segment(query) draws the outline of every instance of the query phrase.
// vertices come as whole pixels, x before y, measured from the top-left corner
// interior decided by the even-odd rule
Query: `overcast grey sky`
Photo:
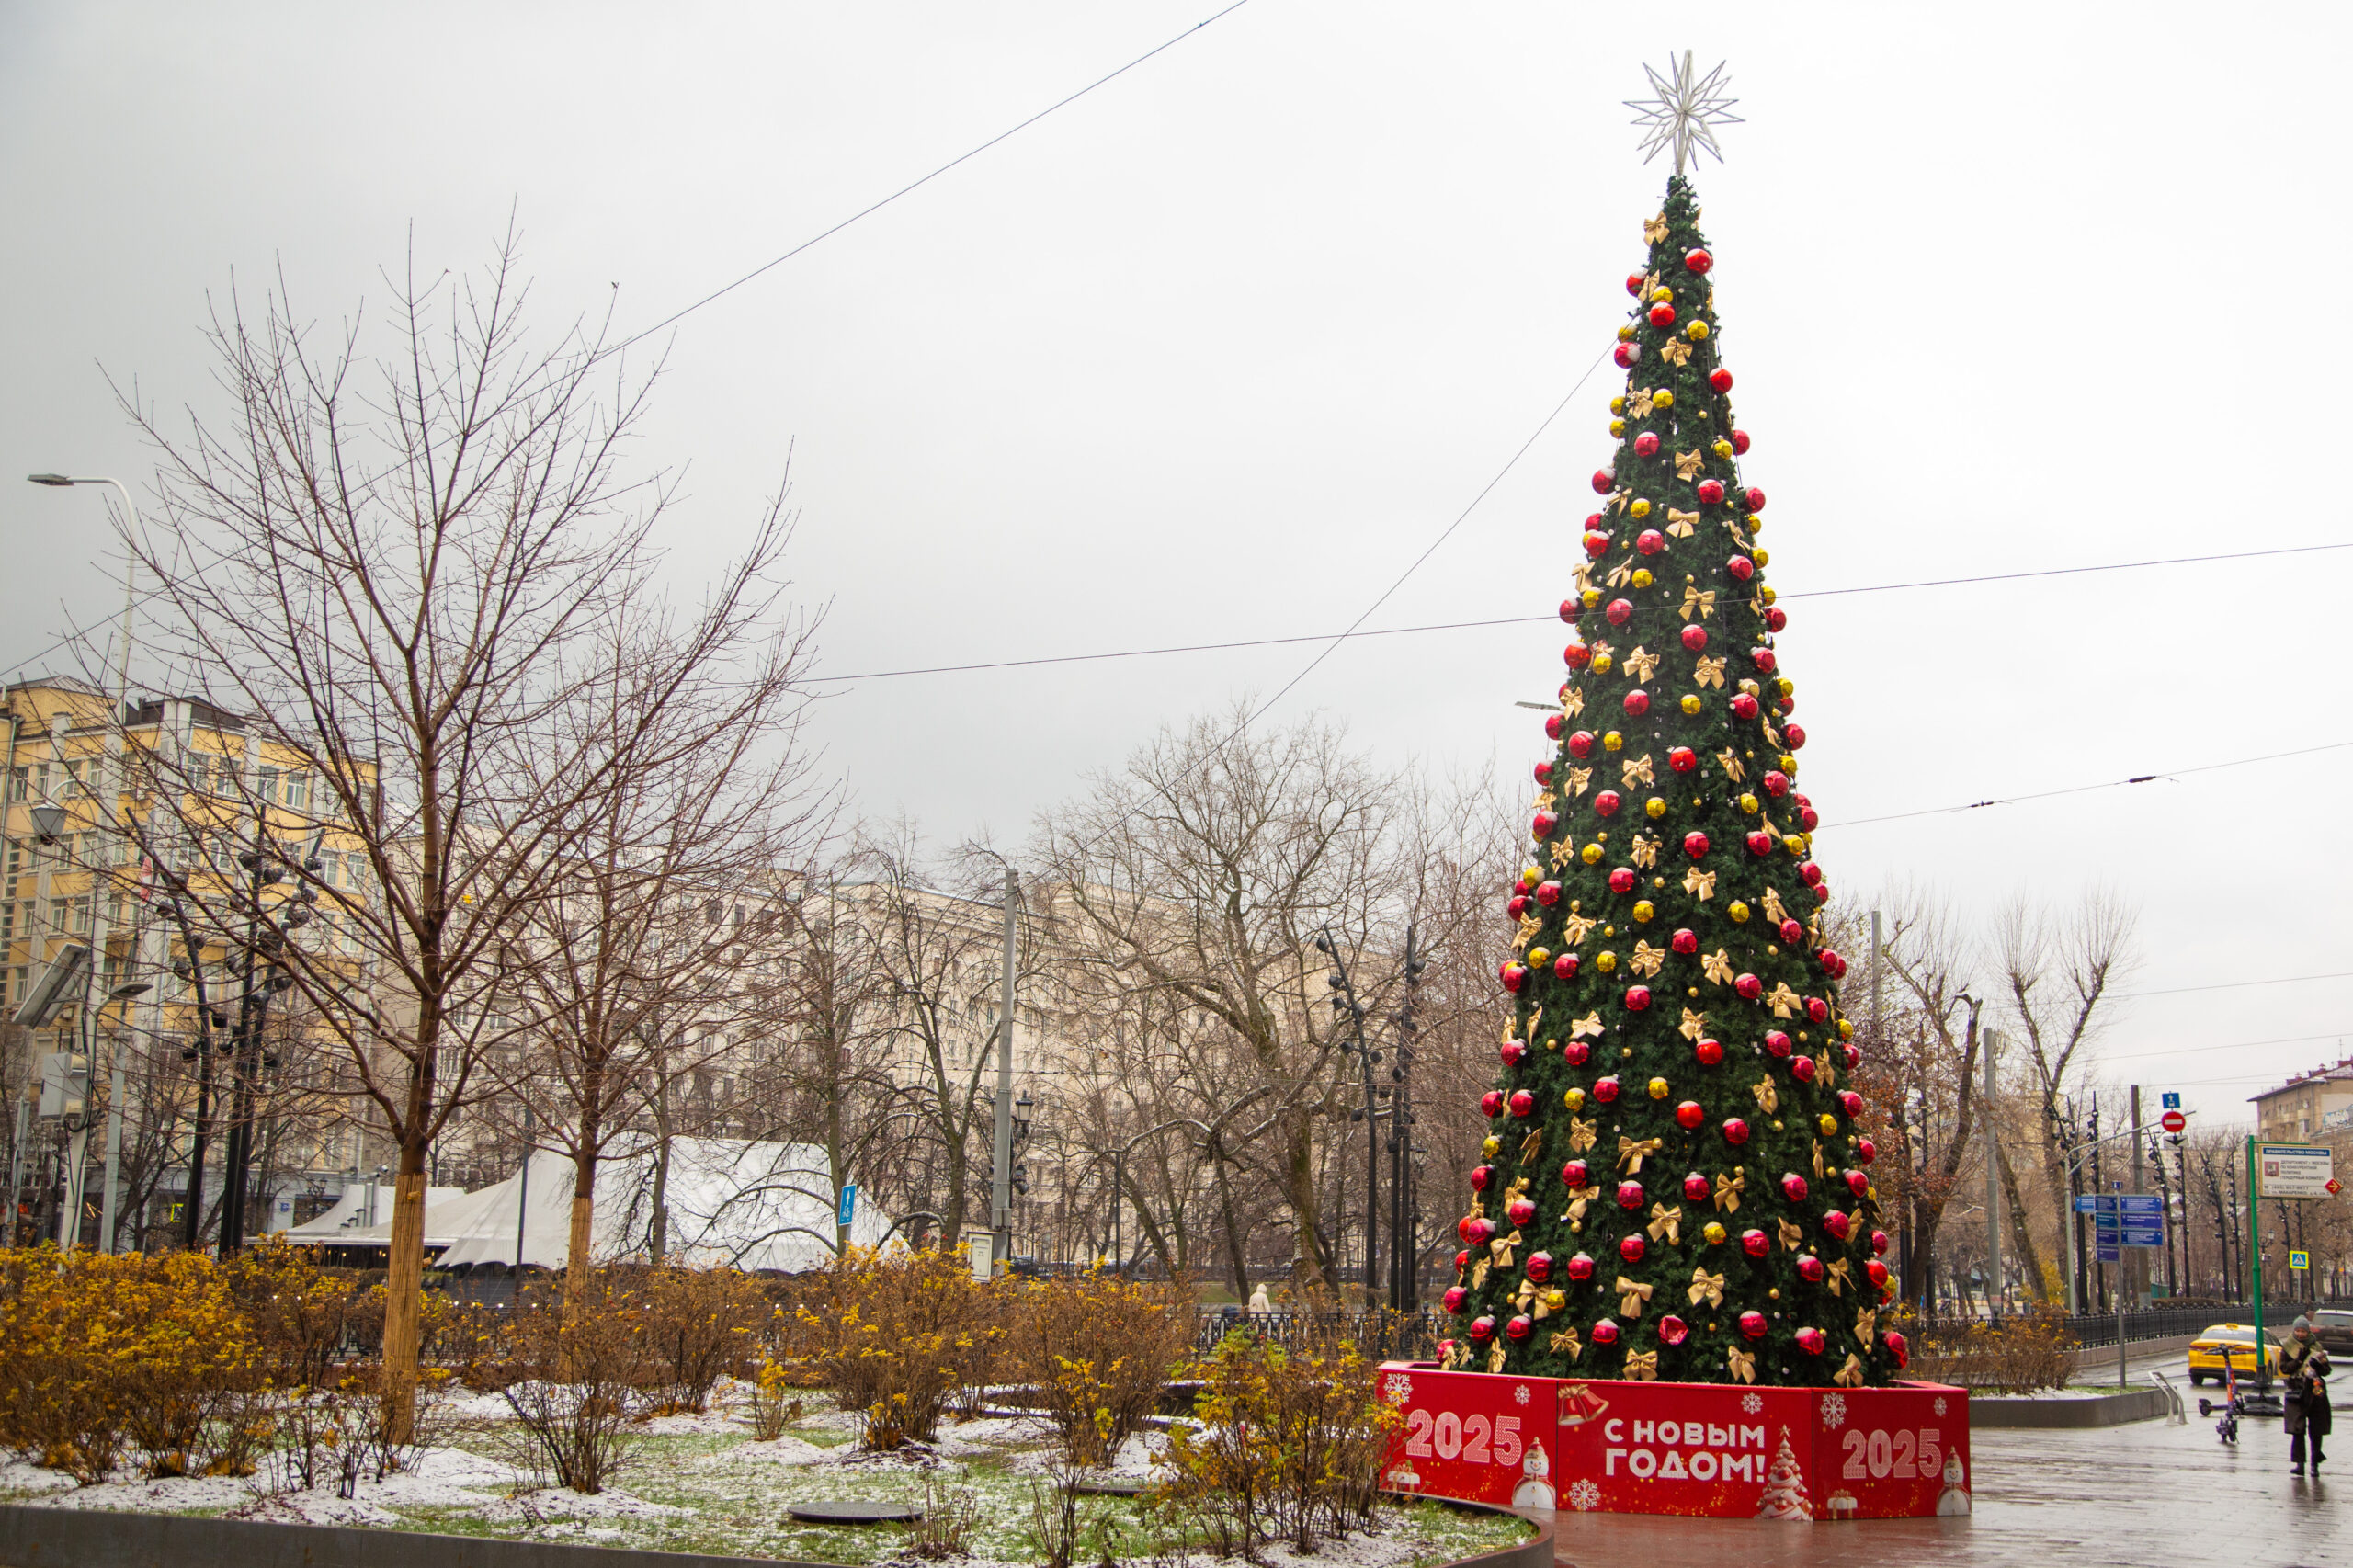
[[[640,459],[689,477],[665,540],[688,575],[739,539],[792,454],[799,583],[829,608],[823,659],[832,674],[1333,631],[1349,623],[1486,484],[1609,340],[1665,169],[1640,163],[1623,100],[1671,48],[1729,60],[1744,123],[1699,175],[1752,481],[1771,493],[1768,529],[1828,875],[1848,895],[1908,875],[1984,914],[2022,886],[2064,900],[2103,878],[2143,908],[2148,990],[2347,971],[2346,751],[1969,813],[1847,827],[1845,821],[2353,740],[2334,620],[2352,553],[1811,600],[1807,590],[2345,540],[2346,325],[2332,288],[2347,233],[2338,100],[2352,23],[2343,6],[1685,5],[1674,36],[1640,9],[1517,0],[1472,6],[1256,0],[1142,67],[679,324]],[[544,327],[611,304],[622,332],[651,324],[1211,14],[1221,0],[1112,5],[0,5],[0,665],[119,601],[97,495],[22,485],[34,469],[141,477],[150,461],[112,403],[108,373],[160,408],[215,406],[199,333],[208,303],[282,267],[301,309],[329,324],[382,298],[413,227],[422,266],[474,267],[516,209]],[[1006,839],[1162,722],[1282,687],[1314,652],[1291,648],[837,685],[817,728],[864,810]],[[1370,640],[1336,652],[1272,715],[1330,712],[1384,758],[1525,770],[1564,641],[1555,623]],[[1543,615],[1565,592],[1618,373],[1605,370],[1371,625]],[[2353,979],[2153,996],[2136,1005],[2105,1049],[2116,1076],[2185,1089],[2210,1119],[2353,1036]]]

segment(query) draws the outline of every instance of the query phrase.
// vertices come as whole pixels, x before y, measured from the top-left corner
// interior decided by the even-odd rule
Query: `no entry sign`
[[[2166,1110],[2161,1118],[2161,1124],[2165,1131],[2170,1133],[2179,1133],[2186,1128],[2187,1120],[2185,1114],[2178,1110]]]

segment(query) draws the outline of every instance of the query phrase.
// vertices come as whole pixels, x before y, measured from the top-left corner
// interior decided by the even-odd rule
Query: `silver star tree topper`
[[[1655,95],[1652,98],[1624,101],[1639,111],[1633,124],[1649,128],[1643,144],[1646,163],[1671,145],[1677,175],[1682,175],[1695,145],[1722,161],[1712,130],[1715,125],[1744,122],[1727,111],[1737,100],[1724,95],[1728,85],[1722,62],[1703,77],[1695,77],[1692,51],[1687,51],[1665,76],[1647,65],[1643,68]]]

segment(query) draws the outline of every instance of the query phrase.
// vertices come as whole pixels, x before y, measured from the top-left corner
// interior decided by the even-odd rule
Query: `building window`
[[[74,935],[85,936],[91,934],[93,911],[91,898],[86,894],[71,900],[70,930]]]

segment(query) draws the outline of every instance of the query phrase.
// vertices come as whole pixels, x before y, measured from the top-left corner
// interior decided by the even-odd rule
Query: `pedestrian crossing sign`
[[[2309,1252],[2302,1250],[2290,1250],[2288,1256],[2289,1267],[2291,1270],[2308,1270],[2310,1267]]]

